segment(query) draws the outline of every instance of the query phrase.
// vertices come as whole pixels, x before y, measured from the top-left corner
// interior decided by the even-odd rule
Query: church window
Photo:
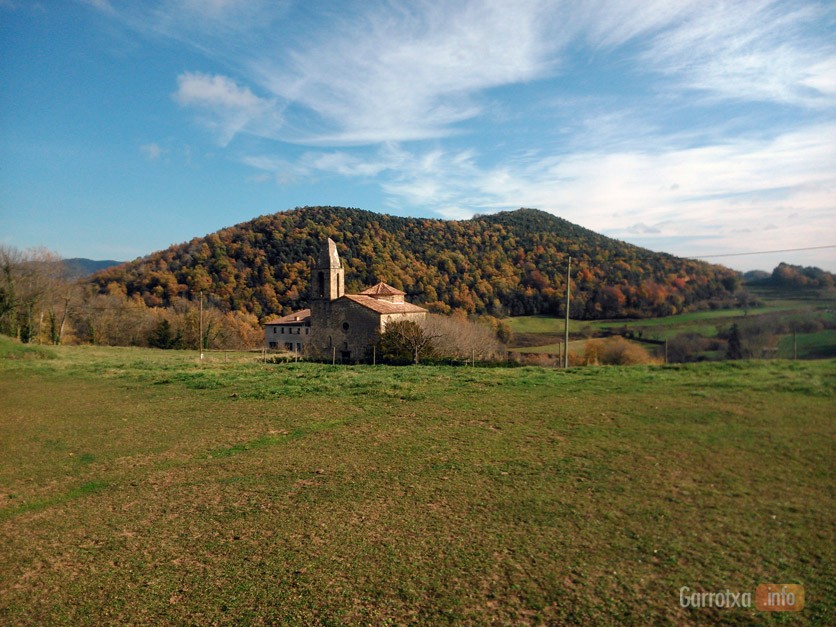
[[[343,322],[342,327],[344,331],[348,331],[349,327],[349,323],[347,322]]]
[[[318,290],[320,298],[325,296],[325,285],[324,272],[320,271],[318,274]]]

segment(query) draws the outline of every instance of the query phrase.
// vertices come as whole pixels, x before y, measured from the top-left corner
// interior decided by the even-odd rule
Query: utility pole
[[[797,360],[798,359],[797,340],[797,334],[795,328],[793,331],[793,360]]]
[[[568,368],[569,364],[569,321],[570,299],[570,282],[571,260],[571,255],[568,259],[567,272],[566,299],[565,324],[564,351],[564,368]]]
[[[203,293],[201,290],[200,295],[199,322],[199,346],[200,360],[204,359],[203,332]]]

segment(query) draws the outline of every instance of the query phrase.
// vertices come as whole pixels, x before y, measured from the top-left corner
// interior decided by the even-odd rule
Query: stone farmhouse
[[[301,354],[305,352],[310,338],[310,309],[305,309],[282,317],[278,317],[268,320],[265,324],[265,347],[271,349],[281,349]]]
[[[334,359],[344,364],[371,359],[372,348],[388,323],[399,320],[421,321],[426,315],[428,310],[405,301],[405,292],[381,282],[357,294],[344,294],[344,270],[334,241],[329,238],[324,244],[315,262],[311,277],[310,308],[268,321],[265,326],[265,347],[289,350],[322,359]]]

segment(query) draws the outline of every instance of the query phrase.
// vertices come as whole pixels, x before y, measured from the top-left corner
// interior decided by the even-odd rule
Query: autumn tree
[[[652,252],[596,234],[541,211],[529,209],[495,214],[470,220],[452,221],[400,217],[337,207],[307,207],[258,218],[153,254],[141,260],[98,273],[91,280],[103,294],[112,281],[123,285],[129,296],[137,295],[150,307],[170,307],[178,297],[195,301],[200,291],[216,295],[220,311],[241,311],[261,318],[306,307],[311,262],[323,237],[333,237],[346,266],[346,288],[351,293],[383,280],[405,291],[409,300],[441,314],[460,309],[471,315],[501,316],[562,312],[567,254],[571,254],[578,270],[573,291],[572,318],[585,319],[666,315],[692,309],[720,299],[731,301],[737,274],[723,267]]]
[[[66,323],[71,301],[76,290],[73,282],[67,277],[65,268],[59,256],[45,249],[33,249],[22,251],[12,247],[1,246],[0,251],[0,332],[17,337],[24,342],[40,342],[45,340],[55,344],[60,343]]]
[[[484,360],[496,359],[505,354],[502,345],[497,338],[496,332],[489,323],[481,323],[470,320],[461,312],[451,316],[428,314],[420,324],[426,334],[436,338],[434,345],[436,354],[440,357],[461,360],[477,359]]]
[[[414,364],[419,364],[421,358],[425,358],[433,355],[435,351],[434,341],[441,335],[430,330],[425,330],[421,325],[409,320],[398,320],[387,324],[380,340],[381,353],[383,357],[396,361],[410,358]]]

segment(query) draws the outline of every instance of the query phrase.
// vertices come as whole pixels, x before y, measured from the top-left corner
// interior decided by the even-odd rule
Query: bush
[[[584,360],[586,364],[615,365],[627,365],[652,363],[654,361],[644,348],[619,336],[613,336],[602,340],[598,339],[587,341],[584,350]]]
[[[681,333],[668,341],[668,361],[671,363],[683,363],[696,361],[700,361],[703,357],[702,352],[709,350],[719,350],[719,342],[715,339],[706,338],[698,333],[690,332]]]

